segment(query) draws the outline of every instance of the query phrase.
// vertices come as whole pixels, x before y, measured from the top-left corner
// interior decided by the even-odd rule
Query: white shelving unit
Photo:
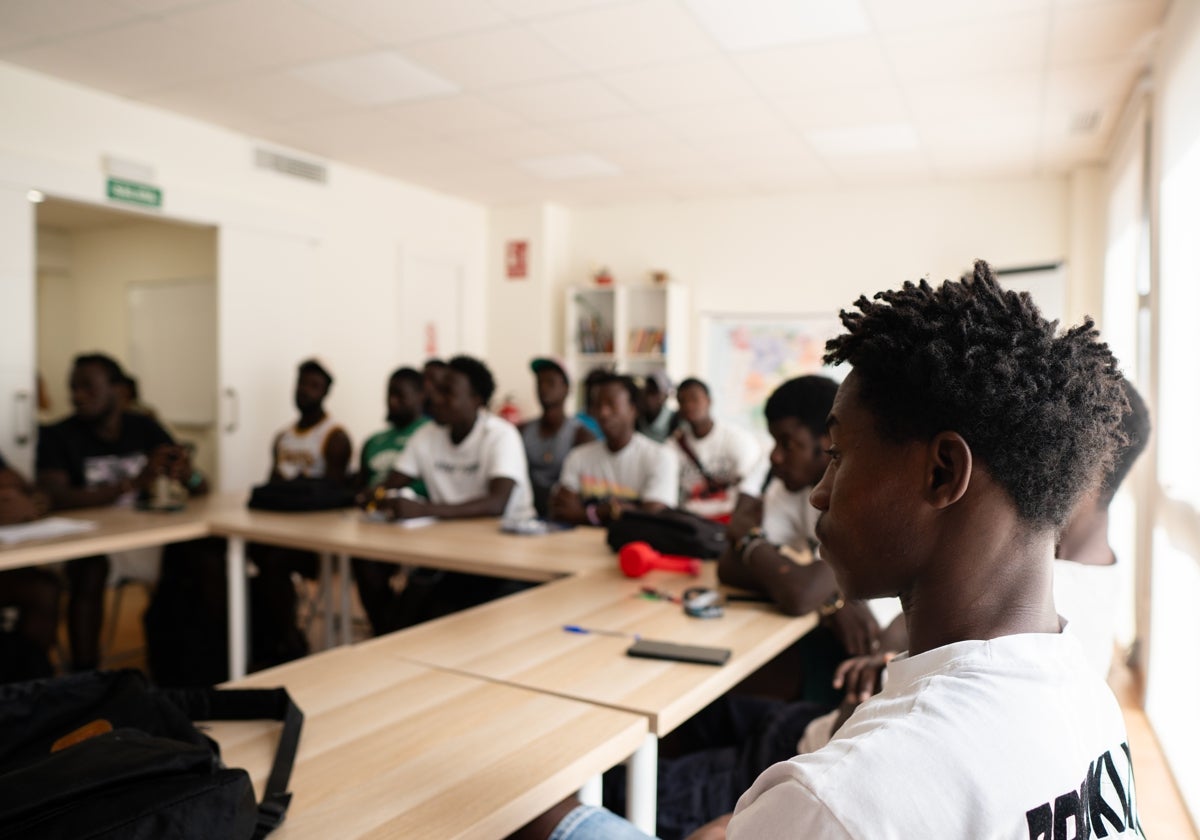
[[[601,367],[642,377],[658,369],[665,369],[674,383],[688,375],[688,336],[689,316],[686,286],[670,282],[662,284],[628,284],[573,286],[566,291],[566,345],[564,357],[574,382],[579,382],[594,368]]]

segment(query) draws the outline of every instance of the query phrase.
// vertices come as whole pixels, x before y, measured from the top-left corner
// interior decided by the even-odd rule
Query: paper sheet
[[[96,522],[60,517],[50,517],[27,523],[5,526],[0,526],[0,544],[9,545],[32,540],[47,539],[85,533],[96,528]]]

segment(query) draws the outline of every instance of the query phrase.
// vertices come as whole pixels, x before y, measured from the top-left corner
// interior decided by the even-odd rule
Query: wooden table
[[[306,717],[290,788],[294,795],[286,821],[272,837],[288,838],[499,838],[507,835],[637,749],[648,731],[645,717],[406,662],[360,646],[330,650],[232,683],[239,687],[286,686]],[[209,723],[227,764],[246,768],[261,793],[274,755],[280,725],[266,722]]]
[[[230,627],[230,674],[234,679],[246,674],[246,639],[245,542],[249,540],[322,553],[323,590],[330,595],[330,557],[337,557],[341,584],[340,601],[342,644],[350,643],[350,560],[352,556],[518,580],[541,582],[579,573],[614,568],[617,560],[604,544],[603,532],[582,528],[539,536],[503,534],[496,519],[444,521],[420,528],[405,528],[393,523],[367,521],[359,511],[284,513],[249,510],[243,505],[231,505],[227,498],[208,519],[212,534],[228,537],[227,565],[229,580]]]
[[[400,659],[645,715],[650,734],[629,764],[629,818],[653,835],[656,796],[657,738],[668,733],[796,641],[816,624],[815,616],[789,618],[767,603],[729,603],[723,618],[697,619],[686,616],[678,604],[637,597],[645,584],[677,593],[694,584],[715,585],[715,563],[707,563],[701,580],[659,572],[632,581],[613,569],[562,580],[364,643],[360,647],[390,654]],[[729,648],[733,651],[728,663],[720,667],[641,659],[625,656],[632,638],[597,634],[580,635],[563,631],[565,624],[638,635],[644,638]]]

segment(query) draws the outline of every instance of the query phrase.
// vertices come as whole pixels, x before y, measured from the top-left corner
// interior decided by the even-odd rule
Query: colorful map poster
[[[714,416],[752,431],[761,439],[766,439],[766,425],[763,414],[763,407],[768,396],[783,381],[796,376],[819,373],[840,381],[849,370],[846,366],[831,369],[820,362],[826,340],[842,332],[837,315],[824,315],[711,315],[702,317],[701,371],[712,392]]]

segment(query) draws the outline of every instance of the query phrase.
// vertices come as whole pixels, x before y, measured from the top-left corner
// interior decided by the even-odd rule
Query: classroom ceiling
[[[254,135],[311,158],[338,160],[490,205],[544,200],[581,204],[773,194],[867,182],[1049,175],[1102,159],[1123,105],[1147,62],[1169,0],[0,0],[0,60]]]

